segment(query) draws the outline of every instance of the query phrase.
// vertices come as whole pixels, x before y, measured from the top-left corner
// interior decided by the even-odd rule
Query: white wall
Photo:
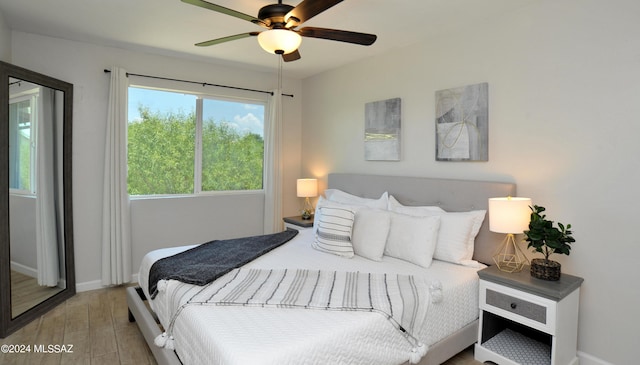
[[[11,61],[11,31],[8,25],[5,20],[2,12],[0,10],[0,61],[9,62]]]
[[[485,23],[306,79],[303,83],[303,174],[325,177],[328,172],[348,172],[508,181],[517,182],[519,195],[531,197],[534,203],[547,207],[549,219],[573,224],[576,242],[570,256],[555,256],[563,265],[563,272],[584,277],[580,301],[579,348],[583,365],[605,361],[619,365],[637,363],[640,296],[636,261],[640,254],[640,238],[635,231],[640,173],[638,169],[640,125],[640,48],[640,3],[636,0],[551,0],[537,2],[515,13],[493,19],[487,19]],[[481,82],[489,82],[489,162],[435,162],[434,91]],[[402,98],[402,160],[398,162],[364,162],[364,103],[396,97]]]
[[[128,72],[266,90],[276,89],[278,73],[262,73],[240,68],[230,68],[207,63],[188,61],[114,48],[104,47],[13,31],[12,55],[14,64],[67,81],[74,84],[73,161],[73,195],[76,277],[80,289],[88,289],[99,285],[101,269],[100,253],[102,205],[103,164],[109,77],[103,70],[116,66],[124,67]],[[136,200],[132,202],[133,270],[136,274],[143,254],[156,248],[208,241],[212,239],[262,233],[262,219],[263,196],[254,194],[239,196],[222,194],[208,197]],[[301,82],[284,78],[284,92],[294,94],[294,98],[283,97],[285,167],[284,176],[284,212],[292,212],[298,204],[295,197],[295,180],[300,175],[300,133]]]
[[[25,274],[31,275],[35,278],[34,272],[37,276],[37,252],[35,223],[36,209],[36,198],[33,196],[14,194],[9,194],[10,228],[10,253],[12,265],[17,266],[16,269]]]

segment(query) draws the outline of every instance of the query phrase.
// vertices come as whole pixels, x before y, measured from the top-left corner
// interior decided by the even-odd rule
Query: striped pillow
[[[354,256],[354,252],[351,240],[352,235],[352,231],[355,215],[354,211],[348,208],[332,207],[322,207],[320,216],[317,222],[317,228],[314,241],[312,247],[320,251],[326,252],[345,257],[350,258]]]

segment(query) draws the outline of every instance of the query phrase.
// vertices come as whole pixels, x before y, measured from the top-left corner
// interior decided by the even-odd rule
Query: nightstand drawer
[[[481,280],[480,283],[480,308],[516,322],[521,323],[549,334],[555,334],[556,311],[557,302],[516,289],[498,284]]]
[[[547,308],[544,306],[504,294],[490,289],[486,289],[486,304],[496,307],[541,323],[546,325],[547,321],[546,318]]]

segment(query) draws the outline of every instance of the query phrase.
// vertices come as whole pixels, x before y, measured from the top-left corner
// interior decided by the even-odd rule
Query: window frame
[[[36,196],[37,162],[37,128],[39,108],[40,87],[30,88],[26,91],[16,93],[16,96],[9,98],[9,109],[12,103],[13,104],[19,103],[28,100],[30,104],[29,107],[31,108],[29,126],[30,136],[29,140],[30,164],[29,168],[30,180],[30,185],[28,189],[11,188],[11,182],[9,185],[9,190],[10,194],[26,196]],[[18,154],[16,157],[19,163],[20,159],[19,146],[17,148]],[[16,133],[20,133],[19,128]]]
[[[154,90],[196,96],[195,110],[196,122],[194,161],[194,189],[192,193],[129,195],[130,199],[182,198],[189,197],[224,195],[247,195],[264,194],[265,181],[265,175],[264,171],[267,146],[267,139],[265,135],[267,130],[269,101],[267,97],[256,97],[250,91],[238,90],[225,90],[225,94],[198,91],[191,85],[186,85],[182,82],[177,80],[164,80],[140,78],[135,81],[131,80],[127,88],[134,88]],[[203,134],[203,104],[205,98],[218,101],[227,101],[240,103],[262,105],[264,109],[262,176],[262,188],[258,189],[236,190],[202,190],[202,153],[203,144],[202,140]],[[137,79],[131,75],[129,79]],[[199,85],[200,90],[205,85]]]

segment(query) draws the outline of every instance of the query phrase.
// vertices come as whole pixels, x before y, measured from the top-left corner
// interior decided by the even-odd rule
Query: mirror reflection
[[[66,287],[64,257],[64,212],[63,199],[58,197],[64,197],[62,177],[64,96],[62,91],[14,78],[9,78],[9,212],[11,287],[11,317],[14,318],[50,297],[62,291]]]

